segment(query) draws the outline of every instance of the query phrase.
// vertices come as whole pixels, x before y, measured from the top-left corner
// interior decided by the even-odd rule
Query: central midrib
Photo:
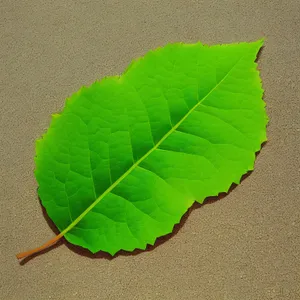
[[[196,104],[189,110],[187,114],[162,137],[153,148],[152,148],[138,160],[120,177],[106,190],[80,215],[65,229],[61,233],[61,235],[64,235],[83,219],[87,213],[91,210],[108,194],[128,175],[146,158],[162,144],[162,142],[166,140],[182,123],[203,101],[221,85],[224,80],[228,77],[231,72],[240,61],[243,57],[242,55],[238,60],[230,69],[220,81]]]

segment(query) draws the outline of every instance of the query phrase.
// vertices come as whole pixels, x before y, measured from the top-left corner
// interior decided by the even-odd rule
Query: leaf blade
[[[137,248],[145,249],[148,243],[153,243],[158,236],[169,233],[196,198],[201,203],[208,192],[213,195],[228,189],[232,182],[238,182],[240,176],[253,167],[255,153],[266,136],[263,132],[257,139],[257,132],[267,125],[263,105],[258,111],[260,125],[253,134],[256,138],[255,145],[249,145],[252,151],[248,156],[240,148],[246,144],[245,139],[234,147],[239,148],[233,153],[242,157],[244,162],[242,166],[236,163],[234,174],[216,188],[213,179],[207,179],[204,185],[192,178],[201,178],[203,172],[194,172],[190,180],[175,178],[178,168],[172,169],[174,164],[180,165],[180,171],[186,174],[197,166],[199,170],[204,167],[205,171],[221,181],[228,167],[233,165],[227,161],[222,164],[222,172],[213,171],[216,164],[221,164],[217,159],[213,162],[205,157],[194,159],[196,149],[204,148],[195,132],[189,132],[200,119],[212,120],[218,134],[221,127],[220,122],[231,128],[228,135],[234,135],[234,124],[228,124],[228,117],[212,108],[215,103],[213,96],[238,64],[244,60],[244,65],[250,61],[249,68],[253,69],[253,62],[263,41],[250,44],[217,46],[211,48],[198,44],[191,46],[179,45],[169,46],[148,55],[143,59],[133,64],[121,78],[108,78],[92,85],[91,89],[83,89],[69,100],[61,116],[53,120],[47,135],[37,150],[37,167],[36,174],[40,187],[39,194],[48,213],[68,240],[96,252],[102,250],[114,253],[121,249],[130,250]],[[196,79],[187,77],[188,87],[176,98],[170,78],[161,86],[162,78],[152,79],[165,54],[173,57],[168,63],[168,74],[179,73],[176,82],[182,88],[180,81],[184,78],[183,74],[193,66],[194,60],[189,51],[209,53],[212,48],[216,51],[208,60],[210,64],[219,65],[221,60],[227,71],[209,70],[205,63],[201,66],[197,63]],[[140,188],[134,194],[141,196],[146,190],[153,203],[158,200],[161,206],[155,216],[155,221],[159,220],[157,227],[135,206],[130,206],[127,225],[127,230],[122,212],[137,200],[125,201],[132,196],[127,190],[132,191],[134,181]],[[187,142],[187,134],[193,136],[194,149],[189,149],[184,158],[176,148],[179,140],[177,131],[181,132],[181,138]],[[120,206],[114,214],[119,216],[120,220],[111,223],[112,219],[107,217],[111,203],[118,202]],[[220,58],[213,62],[217,55],[222,46],[234,61],[232,65]],[[101,215],[101,211],[107,211],[99,224],[90,235],[82,232],[92,228],[96,222],[93,214]],[[230,156],[230,151],[226,149],[226,143],[211,146],[216,156],[221,148],[223,155]],[[168,212],[176,210],[174,216],[165,217],[161,208],[166,206]],[[142,86],[143,81],[151,78],[151,88]],[[166,193],[163,197],[151,194],[153,190]],[[140,178],[146,177],[148,186],[143,186]],[[49,173],[43,161],[48,165],[55,165]],[[255,96],[261,103],[262,89]],[[244,49],[249,50],[245,61],[243,54]],[[209,144],[214,145],[215,141],[204,138]],[[143,79],[140,70],[148,71]],[[45,179],[43,172],[47,173],[51,180]],[[177,139],[172,143],[171,137],[176,134]],[[199,75],[199,69],[209,71]],[[50,182],[55,185],[50,188],[45,185]],[[49,194],[49,189],[52,194],[56,193],[52,200]],[[207,129],[202,122],[200,127],[205,129],[201,134]],[[187,57],[191,55],[191,60],[187,64]],[[69,154],[61,158],[61,152]],[[204,86],[198,83],[205,79]],[[67,159],[70,169],[65,167]],[[174,60],[179,55],[182,60]],[[51,149],[52,153],[48,153],[45,149]],[[201,113],[201,118],[194,116]],[[63,203],[62,208],[56,203]],[[204,100],[209,107],[203,105]],[[180,155],[181,163],[177,162]],[[208,73],[210,78],[204,78]],[[163,147],[171,149],[159,149]]]

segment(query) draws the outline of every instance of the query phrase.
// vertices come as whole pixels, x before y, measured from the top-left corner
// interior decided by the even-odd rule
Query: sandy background
[[[0,55],[1,59],[0,184],[1,229],[0,250],[0,299],[8,300],[81,299],[174,299],[261,300],[300,299],[300,84],[300,0],[249,0],[155,1],[147,0],[65,1],[21,1],[1,0],[1,36]],[[43,215],[37,196],[33,170],[34,142],[49,125],[51,113],[58,111],[64,106],[64,100],[83,85],[88,85],[98,78],[121,73],[131,60],[144,54],[149,50],[175,41],[194,42],[199,40],[208,44],[255,40],[264,35],[268,38],[259,60],[270,122],[268,129],[269,140],[258,157],[255,171],[226,197],[202,206],[196,206],[171,237],[158,240],[160,245],[145,252],[136,252],[132,255],[121,254],[111,260],[101,253],[94,259],[63,244],[20,265],[14,255],[18,252],[37,246],[54,236]]]

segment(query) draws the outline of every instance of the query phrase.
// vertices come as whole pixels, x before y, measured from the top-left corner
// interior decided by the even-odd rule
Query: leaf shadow
[[[186,222],[189,216],[193,210],[201,208],[203,206],[212,204],[224,198],[235,189],[239,185],[235,184],[232,184],[228,191],[221,193],[217,196],[207,197],[203,203],[201,204],[195,201],[194,203],[188,210],[181,219],[180,223],[176,224],[173,229],[171,233],[161,237],[157,238],[154,245],[147,245],[146,250],[135,249],[134,251],[130,252],[123,250],[121,250],[113,256],[105,252],[101,251],[97,253],[93,254],[89,250],[79,246],[70,243],[63,237],[55,244],[39,252],[27,257],[20,261],[20,265],[24,265],[34,258],[50,251],[63,245],[67,247],[76,254],[87,257],[91,259],[103,259],[112,260],[120,256],[133,256],[138,255],[142,253],[152,251],[169,240],[173,237],[179,232]],[[57,228],[53,221],[49,217],[39,198],[38,197],[41,208],[44,217],[47,223],[55,235],[58,235],[60,232]],[[249,171],[241,177],[240,184],[247,178],[251,175],[253,171]],[[261,145],[261,149],[264,147],[267,142],[265,142]],[[256,157],[258,156],[261,150],[256,153]]]

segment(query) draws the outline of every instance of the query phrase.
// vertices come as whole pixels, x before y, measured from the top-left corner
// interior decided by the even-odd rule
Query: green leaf
[[[109,77],[83,88],[66,101],[66,105],[61,114],[54,115],[49,129],[36,145],[36,176],[39,186],[38,193],[47,213],[68,241],[89,249],[93,253],[103,250],[113,255],[121,249],[131,251],[137,248],[144,249],[149,244],[154,244],[157,237],[168,234],[195,200],[202,203],[207,196],[213,196],[228,190],[232,183],[238,184],[242,175],[253,169],[255,157],[266,137],[267,116],[262,98],[263,92],[255,60],[263,41],[258,42],[210,46],[200,44],[171,44],[150,52],[130,65],[122,76]]]

